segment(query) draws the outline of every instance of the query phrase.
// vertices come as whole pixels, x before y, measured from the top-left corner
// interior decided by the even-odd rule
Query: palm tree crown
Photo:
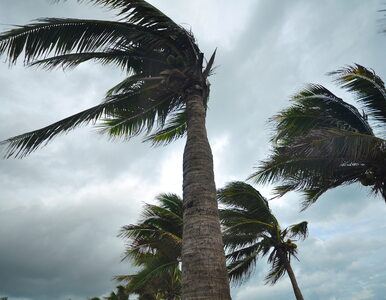
[[[147,204],[142,214],[142,218],[138,224],[123,226],[120,236],[127,240],[127,244],[124,259],[128,259],[141,269],[136,274],[117,276],[118,280],[127,282],[126,290],[130,293],[139,295],[140,299],[157,299],[176,300],[181,298],[181,272],[178,265],[181,261],[182,235],[182,199],[178,196],[174,194],[162,194],[157,197],[159,204],[155,205]]]
[[[22,157],[30,153],[60,134],[65,133],[81,125],[101,121],[98,125],[103,132],[115,137],[121,136],[129,138],[145,132],[145,140],[150,140],[156,143],[166,143],[184,135],[186,130],[185,113],[185,105],[187,90],[206,87],[206,79],[210,74],[214,56],[205,69],[203,69],[203,55],[200,51],[191,32],[184,29],[147,2],[139,0],[90,0],[90,2],[119,10],[117,14],[121,19],[117,21],[91,20],[64,18],[50,18],[38,19],[37,22],[13,29],[0,35],[0,55],[6,55],[10,64],[14,64],[20,56],[24,56],[24,63],[29,66],[39,66],[49,70],[57,68],[73,68],[84,62],[92,60],[102,64],[111,64],[117,66],[127,73],[128,77],[108,91],[102,103],[43,128],[11,138],[2,143],[8,145],[6,156]]]
[[[304,239],[308,236],[307,222],[302,222],[298,224],[292,225],[283,230],[278,221],[272,213],[269,207],[268,202],[259,192],[250,185],[243,182],[233,182],[228,184],[222,189],[218,190],[218,200],[227,207],[220,211],[221,222],[224,227],[223,237],[225,246],[229,254],[227,255],[229,276],[232,281],[240,284],[249,278],[259,257],[268,255],[268,263],[272,266],[266,278],[266,283],[275,284],[286,272],[290,277],[297,299],[303,299],[290,265],[291,257],[296,257],[297,251],[297,246],[294,242],[294,238]]]
[[[282,185],[276,187],[276,191],[279,196],[293,190],[301,191],[306,195],[303,204],[303,209],[316,201],[327,190],[341,185],[359,182],[366,186],[371,186],[374,193],[379,194],[386,200],[386,142],[384,133],[386,128],[386,90],[383,81],[372,71],[360,65],[346,67],[330,73],[341,87],[352,93],[363,110],[362,114],[357,108],[336,96],[322,85],[310,85],[292,97],[294,104],[290,107],[282,111],[272,119],[275,125],[275,134],[272,140],[273,144],[273,152],[269,159],[262,162],[257,172],[251,176],[257,183],[276,183],[281,181]]]

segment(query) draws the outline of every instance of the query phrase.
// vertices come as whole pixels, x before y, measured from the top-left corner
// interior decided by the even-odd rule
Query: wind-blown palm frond
[[[273,285],[281,278],[285,275],[286,271],[285,265],[286,263],[285,256],[279,255],[278,254],[276,249],[272,251],[272,252],[267,261],[271,264],[271,268],[269,272],[266,276],[265,278],[266,282],[266,284],[270,284]]]
[[[291,98],[296,104],[276,115],[272,120],[275,124],[277,129],[277,133],[272,140],[285,145],[290,142],[292,138],[301,136],[311,130],[316,129],[333,128],[354,131],[366,134],[373,134],[371,128],[363,117],[356,108],[339,98],[322,86],[311,84]]]
[[[141,268],[136,274],[130,275],[122,275],[117,277],[118,280],[127,282],[127,290],[140,295],[143,294],[160,295],[165,293],[179,295],[181,288],[181,272],[179,268],[179,264],[181,256],[182,238],[182,199],[174,194],[161,194],[156,198],[159,203],[158,205],[153,205],[147,204],[142,212],[141,219],[138,224],[124,226],[121,231],[120,236],[128,241],[123,259],[131,259],[132,263]]]
[[[303,203],[303,210],[313,203],[326,191],[338,186],[355,182],[359,182],[366,186],[371,186],[373,192],[382,195],[385,200],[386,174],[386,140],[375,135],[367,116],[371,116],[379,125],[383,124],[386,110],[386,94],[383,82],[375,73],[359,65],[344,68],[328,74],[335,76],[336,80],[342,87],[355,94],[358,101],[363,105],[364,113],[359,113],[358,109],[337,97],[320,85],[312,85],[295,95],[292,99],[295,103],[272,119],[275,125],[275,134],[272,140],[274,145],[272,153],[268,159],[261,162],[257,172],[249,177],[257,183],[281,183],[275,189],[279,197],[290,191],[301,191],[305,196]]]
[[[45,18],[37,20],[38,22],[16,28],[4,33],[0,35],[0,54],[6,54],[11,64],[15,63],[20,55],[24,53],[24,59],[27,64],[39,58],[52,54],[56,56],[66,54],[72,52],[76,53],[93,52],[103,50],[111,51],[111,49],[129,49],[135,45],[140,45],[141,49],[158,49],[161,45],[168,46],[174,50],[173,44],[173,40],[161,33],[156,33],[135,24],[109,21],[79,19],[63,18]]]
[[[304,239],[308,236],[308,222],[304,221],[297,224],[289,226],[287,229],[289,236],[293,238],[295,237],[299,238]]]
[[[166,124],[163,127],[153,134],[148,136],[144,141],[150,141],[154,145],[165,145],[170,143],[179,138],[185,136],[187,127],[186,122],[186,113],[185,109],[180,109],[182,110],[176,111],[172,116],[171,114],[170,119],[166,120]]]
[[[275,284],[287,271],[289,276],[293,275],[292,268],[289,272],[291,257],[296,257],[297,247],[290,238],[298,238],[305,239],[308,233],[307,222],[292,225],[283,230],[269,208],[267,200],[255,189],[250,185],[243,182],[233,182],[228,184],[223,188],[218,191],[218,201],[226,207],[220,210],[220,216],[223,229],[223,239],[225,247],[228,251],[227,257],[229,277],[234,284],[240,284],[248,280],[254,269],[257,261],[261,257],[268,255],[268,263],[272,266],[266,278],[266,283]]]
[[[6,157],[24,157],[38,148],[46,144],[56,136],[74,129],[81,125],[97,122],[101,117],[117,119],[124,113],[125,117],[123,121],[116,126],[113,124],[109,124],[108,133],[112,135],[119,134],[126,136],[128,138],[137,135],[145,130],[150,131],[153,127],[155,122],[158,122],[158,126],[162,126],[164,120],[168,111],[165,112],[165,105],[171,105],[169,99],[162,101],[155,99],[153,103],[145,101],[147,97],[146,92],[149,93],[153,87],[147,87],[142,84],[134,84],[125,93],[108,96],[105,101],[100,104],[47,126],[41,129],[33,131],[11,138],[0,143],[8,146],[6,154]],[[100,127],[107,127],[103,123]]]
[[[343,88],[353,93],[359,103],[362,104],[368,115],[372,117],[377,121],[383,123],[384,126],[386,122],[386,89],[384,83],[380,77],[376,75],[374,71],[371,71],[360,65],[356,64],[353,66],[348,66],[339,70],[328,73],[335,77],[335,81]]]

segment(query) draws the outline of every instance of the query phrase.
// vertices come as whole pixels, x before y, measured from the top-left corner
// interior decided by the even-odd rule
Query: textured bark
[[[187,97],[187,140],[184,152],[183,163],[183,192],[184,214],[182,257],[182,300],[230,300],[229,282],[225,262],[225,258],[219,220],[213,169],[213,159],[211,149],[207,137],[205,122],[206,113],[202,96],[198,93]]]
[[[295,275],[289,262],[287,258],[288,257],[284,257],[285,265],[286,270],[291,281],[295,296],[297,300],[304,300],[300,289],[298,285],[296,280]]]

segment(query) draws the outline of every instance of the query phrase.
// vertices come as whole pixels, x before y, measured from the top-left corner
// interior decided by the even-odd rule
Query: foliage
[[[116,10],[120,21],[90,20],[67,18],[43,18],[25,26],[19,26],[0,35],[0,55],[5,55],[11,65],[16,63],[20,57],[24,57],[24,63],[28,66],[36,66],[51,70],[56,68],[71,69],[86,61],[94,61],[103,65],[114,65],[126,72],[128,77],[109,90],[101,103],[43,128],[16,136],[2,142],[6,147],[6,157],[24,157],[50,141],[59,134],[66,133],[82,125],[94,123],[101,131],[113,138],[120,137],[129,138],[144,133],[146,141],[150,141],[156,144],[166,144],[184,135],[186,131],[185,106],[186,94],[197,88],[197,82],[205,83],[213,64],[214,53],[204,70],[203,63],[203,55],[200,51],[191,32],[178,25],[156,8],[143,0],[90,0],[86,2]]]
[[[360,65],[351,65],[328,74],[334,77],[337,84],[352,94],[357,102],[361,105],[362,113],[355,107],[336,96],[323,86],[311,84],[292,97],[293,105],[282,111],[271,120],[275,126],[275,133],[272,139],[273,149],[271,156],[260,164],[258,171],[251,176],[256,183],[282,183],[274,189],[279,197],[290,191],[302,191],[305,196],[303,204],[303,209],[314,203],[325,191],[338,186],[358,182],[365,186],[371,186],[373,192],[381,195],[386,201],[386,143],[385,136],[386,114],[386,90],[383,81],[374,72]]]
[[[302,222],[298,224],[292,225],[282,230],[279,223],[270,210],[267,200],[255,189],[250,185],[243,182],[233,182],[228,184],[222,189],[218,190],[218,198],[221,204],[225,204],[225,208],[220,210],[220,215],[221,221],[224,231],[223,235],[224,245],[228,253],[227,258],[229,275],[231,280],[237,284],[241,284],[248,279],[253,271],[259,257],[268,256],[268,262],[271,268],[266,277],[266,283],[275,284],[286,273],[287,263],[289,264],[292,256],[296,258],[297,251],[296,238],[303,239],[308,236],[307,222]]]
[[[130,259],[133,264],[140,268],[138,272],[132,275],[126,275],[118,276],[117,279],[121,281],[127,282],[126,290],[130,293],[138,294],[141,299],[152,299],[156,300],[169,299],[180,299],[181,287],[181,272],[179,268],[179,264],[181,259],[182,235],[182,199],[174,194],[162,194],[157,197],[159,205],[153,205],[147,204],[142,214],[142,217],[138,224],[123,226],[120,236],[128,241],[126,245],[126,249],[124,259]]]

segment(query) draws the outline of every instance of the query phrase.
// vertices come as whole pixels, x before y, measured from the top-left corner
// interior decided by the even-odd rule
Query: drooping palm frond
[[[343,88],[353,93],[357,101],[362,104],[364,109],[368,115],[372,117],[383,125],[386,123],[386,89],[384,83],[380,77],[376,75],[374,71],[368,69],[356,63],[354,66],[348,66],[328,74],[335,77],[335,81]]]
[[[250,256],[245,256],[232,262],[228,263],[227,267],[228,269],[228,275],[230,280],[236,285],[240,285],[248,280],[253,273],[256,263],[257,260],[256,257],[259,254],[256,252],[252,252]],[[227,258],[228,260],[228,255]]]
[[[305,239],[308,235],[308,222],[304,221],[297,224],[292,225],[287,228],[288,233],[291,238],[298,238]]]
[[[185,136],[187,128],[186,119],[186,113],[185,108],[177,111],[170,116],[170,119],[166,120],[166,124],[156,132],[148,136],[144,141],[150,141],[154,146],[161,145],[166,145],[181,137]]]
[[[285,263],[286,265],[285,256],[281,255],[278,255],[277,250],[278,249],[274,249],[271,253],[267,261],[271,264],[271,268],[269,272],[266,276],[265,278],[266,284],[270,284],[273,285],[281,278],[285,275],[286,272]]]

